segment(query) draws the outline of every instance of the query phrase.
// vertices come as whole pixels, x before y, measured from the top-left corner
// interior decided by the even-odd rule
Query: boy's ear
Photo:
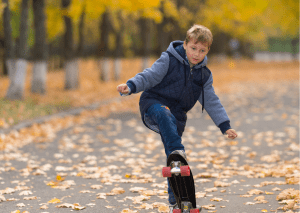
[[[183,46],[186,51],[186,41],[184,41]]]

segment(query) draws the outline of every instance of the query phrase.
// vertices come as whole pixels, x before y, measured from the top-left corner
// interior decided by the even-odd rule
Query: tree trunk
[[[118,15],[118,17],[120,24],[120,28],[118,32],[116,32],[116,47],[114,55],[115,55],[114,66],[114,78],[116,81],[120,80],[121,72],[122,68],[121,59],[123,57],[124,49],[124,36],[123,38],[124,32],[124,26],[122,16],[122,12],[120,11]]]
[[[46,91],[46,84],[47,68],[48,50],[46,42],[46,38],[45,15],[45,0],[33,0],[34,25],[35,27],[35,39],[33,69],[32,79],[31,86],[31,91],[34,93],[44,94]]]
[[[298,60],[297,56],[297,52],[300,52],[298,51],[299,49],[299,39],[297,38],[295,38],[291,40],[292,53],[294,60]]]
[[[172,40],[172,41],[175,40],[184,40],[185,38],[187,29],[182,30],[181,27],[178,22],[173,19],[172,18],[172,23],[174,27],[171,34]],[[184,1],[180,0],[176,0],[175,3],[176,1],[176,6],[178,11],[180,12],[180,8],[184,6]]]
[[[63,87],[67,90],[70,90],[75,89],[79,87],[78,70],[79,70],[78,65],[78,58],[75,58],[74,49],[73,44],[74,46],[73,33],[73,27],[71,18],[64,16],[65,29],[64,42],[64,46],[63,44],[64,49],[65,67],[65,87]],[[62,0],[62,6],[65,10],[70,4],[72,0]]]
[[[157,35],[158,45],[159,43],[158,48],[158,52],[162,53],[163,52],[167,50],[168,44],[167,45],[168,39],[168,33],[164,31],[165,23],[166,23],[165,21],[165,17],[163,21],[163,22],[159,24],[155,25],[157,26]]]
[[[80,56],[78,57],[84,56],[84,23],[86,14],[85,9],[84,7],[83,10],[81,14],[79,26],[79,42],[77,52],[77,56]]]
[[[10,17],[9,0],[2,0],[3,3],[7,5],[6,6],[3,13],[3,17],[4,33],[4,67],[6,67],[9,78],[11,80],[15,70],[14,57],[14,52],[12,34],[12,28],[10,24],[11,17],[10,19]]]
[[[101,72],[100,73],[100,80],[104,82],[108,82],[110,79],[110,70],[111,68],[110,63],[110,59],[108,57],[104,57],[100,59],[99,62]]]
[[[119,56],[118,58],[115,58],[114,61],[114,77],[115,81],[116,81],[120,80],[121,76],[122,64],[122,60]]]
[[[79,84],[79,80],[78,82],[79,76],[79,59],[77,58],[72,59],[74,60],[67,60],[65,63],[65,73],[66,71],[65,80],[65,89],[69,90],[78,88]]]
[[[145,18],[142,18],[138,21],[140,22],[140,26],[142,43],[142,58],[143,56],[142,63],[142,71],[150,66],[150,60],[151,42],[151,24],[150,20]]]
[[[219,54],[223,57],[227,57],[225,56],[229,54],[229,37],[226,33],[222,32],[216,32],[214,35],[214,41],[212,47],[211,45],[210,53],[213,54]]]
[[[11,82],[12,80],[16,70],[16,63],[15,59],[11,58],[6,58],[5,61],[6,67],[7,65],[8,75]]]
[[[101,69],[100,74],[100,80],[105,82],[108,81],[109,81],[110,65],[108,55],[109,55],[108,44],[109,33],[111,30],[110,22],[109,19],[109,15],[108,11],[105,11],[102,16],[102,18],[100,26],[100,43],[98,52],[98,56],[103,59],[101,60],[99,60],[100,68]]]
[[[156,25],[157,27],[157,39],[159,44],[158,47],[159,56],[162,52],[166,51],[169,45],[170,41],[170,34],[172,34],[168,31],[167,26],[168,24],[172,24],[170,22],[170,18],[166,17],[165,14],[163,7],[164,2],[164,0],[161,5],[160,10],[161,11],[163,15],[163,19],[161,23]]]
[[[21,11],[20,24],[20,34],[18,47],[17,52],[16,69],[14,73],[10,75],[12,78],[6,96],[6,98],[11,99],[23,99],[24,97],[25,80],[26,76],[27,67],[27,63],[28,41],[27,43],[28,37],[28,18],[29,4],[29,0],[22,0],[21,7],[22,13]]]

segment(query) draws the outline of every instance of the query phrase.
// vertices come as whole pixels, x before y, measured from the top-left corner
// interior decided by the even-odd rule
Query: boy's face
[[[210,48],[209,48],[207,44],[201,43],[202,42],[195,43],[196,41],[195,39],[191,39],[188,43],[187,45],[185,41],[184,42],[183,46],[186,51],[186,54],[188,59],[191,64],[195,65],[201,62],[205,57],[209,51]]]

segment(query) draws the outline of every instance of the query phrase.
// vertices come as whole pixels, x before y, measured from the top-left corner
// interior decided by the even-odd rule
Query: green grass
[[[38,102],[34,100],[29,98],[25,100],[19,101],[21,100],[9,100],[2,98],[0,100],[0,120],[5,120],[6,123],[11,126],[26,120],[30,120],[36,118],[53,114],[71,108],[71,103],[67,100],[53,104],[38,104]]]

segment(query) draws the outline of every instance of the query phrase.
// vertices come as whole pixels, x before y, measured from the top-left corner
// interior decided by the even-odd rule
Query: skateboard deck
[[[189,166],[187,162],[184,157],[179,154],[175,154],[171,153],[167,160],[167,167],[164,167],[162,173],[163,173],[163,177],[167,177],[179,208],[181,209],[174,209],[172,213],[182,213],[180,212],[187,213],[199,213],[201,209],[197,209],[196,204],[195,189],[193,176]]]

